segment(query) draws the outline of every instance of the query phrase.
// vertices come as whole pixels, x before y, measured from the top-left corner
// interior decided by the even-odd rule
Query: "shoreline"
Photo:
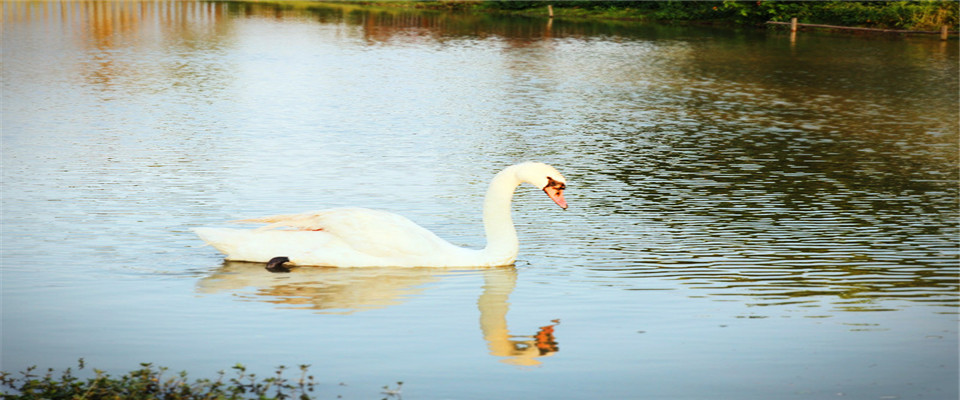
[[[527,1],[523,2],[456,0],[418,1],[383,1],[233,0],[233,2],[309,8],[313,6],[360,8],[378,10],[407,10],[504,15],[578,22],[595,21],[706,25],[746,28],[770,28],[779,25],[790,25],[791,18],[797,18],[801,28],[823,30],[841,34],[880,35],[924,35],[941,34],[945,28],[950,37],[956,38],[960,3],[948,1],[904,1],[862,5],[836,1],[820,2],[651,2],[617,2]]]
[[[897,1],[878,4],[846,4],[842,1],[806,2],[739,1],[735,2],[619,2],[527,1],[523,2],[456,0],[418,1],[325,1],[277,0],[268,2],[278,4],[292,3],[387,9],[398,9],[504,15],[582,22],[589,21],[605,21],[671,24],[683,24],[762,28],[774,25],[789,25],[791,18],[798,18],[799,26],[809,29],[824,29],[843,34],[912,35],[940,34],[946,25],[950,37],[960,33],[957,29],[960,3],[949,1]],[[260,2],[256,0],[235,0],[241,2]]]

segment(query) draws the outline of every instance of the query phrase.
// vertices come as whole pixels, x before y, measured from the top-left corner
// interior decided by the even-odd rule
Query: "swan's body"
[[[359,208],[341,208],[299,214],[279,215],[238,221],[269,224],[258,229],[196,228],[195,232],[206,242],[225,254],[228,260],[266,262],[276,257],[288,257],[292,265],[352,267],[393,266],[412,267],[457,267],[500,266],[513,264],[518,253],[519,243],[510,213],[512,196],[517,186],[526,181],[544,190],[560,207],[567,208],[562,193],[565,187],[565,179],[554,168],[542,163],[523,163],[506,168],[495,176],[489,187],[484,201],[483,218],[488,246],[479,250],[464,248],[452,244],[402,216],[388,212]]]

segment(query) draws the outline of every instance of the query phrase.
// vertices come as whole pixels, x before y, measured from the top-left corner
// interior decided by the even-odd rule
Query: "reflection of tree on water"
[[[350,314],[354,312],[397,305],[426,289],[425,284],[438,281],[452,272],[433,268],[334,268],[312,267],[295,268],[289,273],[277,274],[266,271],[262,263],[224,262],[223,266],[197,283],[197,291],[201,293],[232,292],[241,299],[265,302],[289,308],[313,310],[320,313]],[[516,285],[517,273],[513,267],[483,269],[484,285],[477,302],[480,315],[480,329],[492,355],[503,358],[503,363],[526,366],[539,365],[537,358],[552,355],[560,350],[554,334],[554,328],[560,320],[553,320],[531,336],[511,335],[507,322],[508,300]]]

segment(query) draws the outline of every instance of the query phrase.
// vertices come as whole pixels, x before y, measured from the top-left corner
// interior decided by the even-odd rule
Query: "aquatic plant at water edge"
[[[219,371],[216,379],[203,379],[189,380],[185,371],[170,375],[166,367],[156,367],[149,363],[141,363],[140,368],[118,377],[113,376],[94,368],[95,377],[83,379],[75,376],[71,368],[64,369],[58,376],[52,368],[42,372],[33,366],[18,374],[0,371],[0,389],[5,399],[16,400],[43,399],[110,399],[139,400],[154,399],[177,400],[210,399],[226,400],[241,399],[312,399],[311,394],[318,384],[312,375],[308,374],[309,365],[299,365],[300,374],[298,378],[288,379],[283,374],[287,367],[279,366],[273,376],[263,377],[247,372],[246,367],[240,364],[231,367],[232,373]],[[84,359],[78,361],[78,371],[85,368]]]

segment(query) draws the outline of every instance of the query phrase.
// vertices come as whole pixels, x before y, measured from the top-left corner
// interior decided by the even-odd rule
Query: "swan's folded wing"
[[[383,257],[397,257],[429,254],[451,245],[431,232],[400,215],[382,211],[359,208],[341,208],[298,214],[287,214],[241,220],[236,222],[264,223],[269,224],[258,229],[294,228],[292,229],[322,231],[335,236],[343,242],[356,250],[372,256]]]
[[[282,228],[291,228],[299,230],[323,230],[324,220],[324,214],[330,211],[320,211],[318,212],[310,212],[298,214],[285,214],[246,219],[231,221],[237,223],[262,223],[269,224],[257,229],[264,230]]]

